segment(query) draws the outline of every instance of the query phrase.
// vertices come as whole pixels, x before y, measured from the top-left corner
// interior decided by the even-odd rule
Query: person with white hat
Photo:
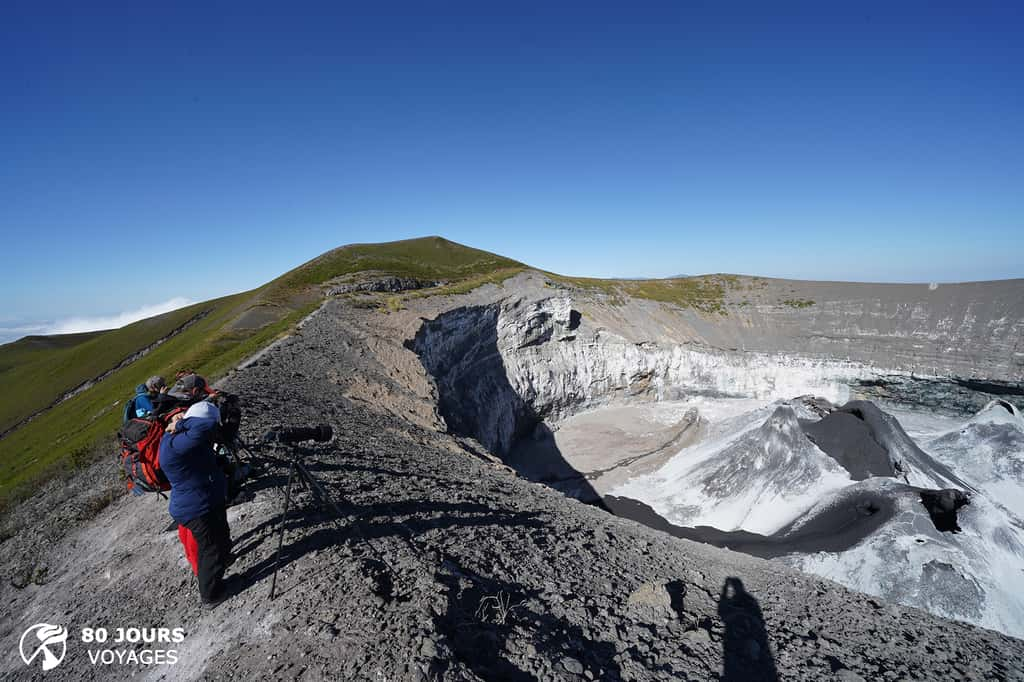
[[[219,409],[210,402],[201,401],[171,418],[160,445],[160,466],[171,485],[169,512],[179,526],[179,537],[198,580],[201,599],[204,604],[214,606],[226,597],[223,576],[230,561],[231,538],[226,513],[227,480],[216,459],[214,444],[220,438]]]

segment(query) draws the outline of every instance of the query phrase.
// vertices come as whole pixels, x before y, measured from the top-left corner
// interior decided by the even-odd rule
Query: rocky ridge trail
[[[1,544],[4,576],[45,567],[39,579],[17,589],[5,578],[0,596],[8,607],[0,618],[0,637],[12,653],[25,626],[41,621],[62,622],[70,628],[131,625],[183,627],[187,634],[174,667],[95,667],[69,644],[68,659],[46,679],[127,677],[237,679],[473,680],[864,679],[1024,679],[1024,641],[884,603],[771,562],[670,537],[518,478],[473,441],[447,435],[437,412],[433,384],[406,342],[439,301],[390,315],[331,299],[301,330],[225,380],[225,388],[244,397],[244,438],[253,444],[272,425],[333,424],[335,440],[303,449],[302,458],[335,498],[347,518],[337,520],[317,511],[309,492],[300,492],[289,516],[277,600],[267,601],[286,466],[259,448],[257,473],[248,486],[255,499],[229,509],[240,592],[215,610],[201,612],[175,534],[162,531],[170,519],[160,498],[120,498],[89,521],[73,522],[86,490],[117,475],[111,465],[99,465],[63,485],[55,483],[17,511],[21,528]],[[8,654],[0,663],[4,678],[43,676]]]

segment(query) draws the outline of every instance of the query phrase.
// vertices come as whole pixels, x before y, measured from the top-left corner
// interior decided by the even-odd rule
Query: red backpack
[[[156,417],[129,419],[123,426],[118,435],[121,443],[121,459],[128,490],[137,495],[149,492],[161,492],[169,490],[171,486],[166,477],[160,469],[159,456],[159,445],[171,416],[183,412],[187,408],[177,408],[167,413]]]

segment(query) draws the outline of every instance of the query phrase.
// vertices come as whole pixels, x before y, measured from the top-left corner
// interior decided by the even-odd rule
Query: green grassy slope
[[[26,336],[16,341],[0,345],[0,374],[18,364],[26,364],[47,356],[55,350],[71,348],[104,333],[99,331],[47,336]]]
[[[50,337],[33,337],[0,347],[0,434],[30,415],[47,407],[63,394],[117,366],[121,361],[179,328],[203,309],[204,303],[143,320],[113,331]]]
[[[108,445],[119,425],[123,401],[135,392],[133,387],[155,373],[170,378],[178,368],[192,368],[215,381],[239,362],[285,333],[322,301],[321,284],[342,276],[369,270],[398,276],[447,281],[446,292],[506,278],[525,268],[523,264],[435,237],[380,244],[354,245],[332,250],[255,290],[205,302],[117,330],[65,337],[38,337],[0,346],[0,424],[11,425],[49,404],[72,388],[117,366],[123,359],[204,311],[206,315],[139,359],[86,390],[48,410],[0,439],[0,507],[10,503],[28,492],[41,481],[68,466],[89,461],[99,454],[114,458],[113,451],[96,453],[101,444]],[[253,307],[277,309],[274,321],[257,328],[237,328],[232,323]]]
[[[40,371],[52,358],[104,334],[104,331],[46,336],[28,336],[15,341],[0,345],[0,385],[14,388],[13,394],[25,392],[25,380],[19,380],[18,376],[32,375],[35,371]],[[0,434],[19,419],[17,412],[22,407],[15,402],[15,397],[6,392],[0,399]],[[59,382],[55,382],[50,394],[57,394]],[[9,407],[4,406],[5,399],[15,403]],[[31,409],[25,407],[24,412],[31,413]]]

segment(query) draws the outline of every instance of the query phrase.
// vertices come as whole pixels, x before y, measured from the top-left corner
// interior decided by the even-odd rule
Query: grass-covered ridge
[[[269,283],[268,299],[279,301],[303,294],[330,280],[359,272],[371,271],[422,280],[444,281],[454,283],[478,278],[500,270],[512,274],[526,269],[525,264],[484,251],[461,245],[437,236],[377,244],[353,244],[329,251]]]
[[[216,381],[246,357],[293,329],[294,325],[321,303],[327,283],[339,277],[368,272],[448,282],[437,293],[453,293],[490,281],[499,281],[525,269],[520,263],[436,237],[387,243],[355,245],[335,249],[254,290],[198,304],[110,331],[52,337],[33,337],[0,346],[0,433],[41,410],[39,415],[0,438],[0,507],[19,498],[42,480],[67,467],[92,460],[98,454],[115,459],[114,451],[96,452],[101,443],[108,447],[119,426],[123,402],[145,378],[157,374],[171,378],[176,370],[189,367]],[[109,372],[102,381],[51,408],[47,408],[71,389]],[[238,324],[255,308],[275,312],[256,326]],[[112,372],[122,361],[178,329],[173,335],[127,366]]]

